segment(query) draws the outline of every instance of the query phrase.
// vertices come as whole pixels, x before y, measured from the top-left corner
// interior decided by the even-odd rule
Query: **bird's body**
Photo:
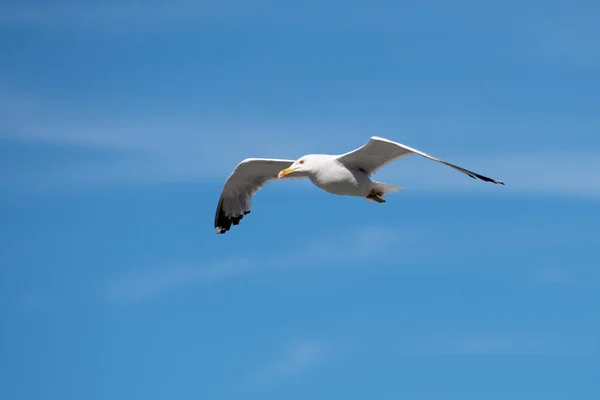
[[[420,151],[384,138],[372,137],[366,144],[355,150],[341,155],[315,154],[306,155],[297,160],[267,159],[252,158],[243,160],[228,178],[223,188],[215,216],[215,228],[217,233],[222,234],[229,230],[232,225],[238,225],[242,218],[250,212],[253,196],[265,184],[276,179],[297,178],[308,178],[316,186],[325,191],[335,195],[364,197],[368,200],[380,203],[385,202],[383,195],[402,189],[402,187],[372,180],[371,176],[380,168],[391,161],[406,156],[416,154],[444,164],[472,177],[499,184],[503,183],[441,160]]]
[[[338,195],[357,196],[365,197],[369,192],[371,188],[371,180],[368,174],[358,169],[351,169],[347,168],[332,155],[321,154],[309,155],[309,157],[319,163],[319,167],[314,174],[309,175],[308,177],[314,185],[330,193]]]

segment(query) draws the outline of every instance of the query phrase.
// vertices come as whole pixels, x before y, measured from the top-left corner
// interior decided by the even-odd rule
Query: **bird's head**
[[[287,168],[280,171],[277,178],[290,177],[307,177],[313,175],[316,171],[320,163],[320,158],[316,155],[305,155],[297,160],[291,165]]]

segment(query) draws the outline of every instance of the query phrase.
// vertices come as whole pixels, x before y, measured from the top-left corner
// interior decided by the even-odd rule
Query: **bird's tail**
[[[387,202],[383,199],[384,194],[395,192],[399,190],[404,189],[400,186],[398,186],[375,181],[372,181],[371,189],[369,194],[365,198],[370,201],[381,203]]]
[[[403,189],[403,187],[384,183],[376,181],[372,181],[372,189],[376,191],[380,192],[384,194],[395,192]]]

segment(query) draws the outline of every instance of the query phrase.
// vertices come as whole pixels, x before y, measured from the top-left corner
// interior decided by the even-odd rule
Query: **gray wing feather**
[[[387,164],[397,159],[408,156],[417,154],[434,161],[441,163],[457,170],[473,178],[478,178],[484,181],[505,185],[503,182],[487,177],[466,169],[437,158],[413,148],[384,138],[374,136],[370,138],[368,142],[362,146],[350,152],[338,156],[337,159],[347,167],[361,169],[370,175],[374,173]]]
[[[216,209],[214,226],[217,233],[222,234],[228,231],[232,225],[238,225],[242,218],[250,212],[253,196],[266,184],[276,179],[279,172],[293,164],[294,160],[249,158],[240,162],[225,182]]]

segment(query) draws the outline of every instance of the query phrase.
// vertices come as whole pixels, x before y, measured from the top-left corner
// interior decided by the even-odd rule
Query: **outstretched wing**
[[[418,154],[431,160],[439,162],[455,169],[473,178],[478,178],[484,181],[491,182],[504,185],[504,183],[442,160],[410,147],[384,138],[374,136],[370,138],[368,142],[359,148],[347,153],[338,156],[337,159],[349,168],[361,169],[367,173],[372,174],[385,165],[397,159],[407,156]]]
[[[217,234],[222,234],[229,230],[232,225],[238,225],[240,221],[246,214],[250,213],[252,198],[259,189],[269,182],[276,179],[279,172],[293,164],[294,160],[248,158],[240,162],[228,178],[225,183],[217,206],[214,225]]]

